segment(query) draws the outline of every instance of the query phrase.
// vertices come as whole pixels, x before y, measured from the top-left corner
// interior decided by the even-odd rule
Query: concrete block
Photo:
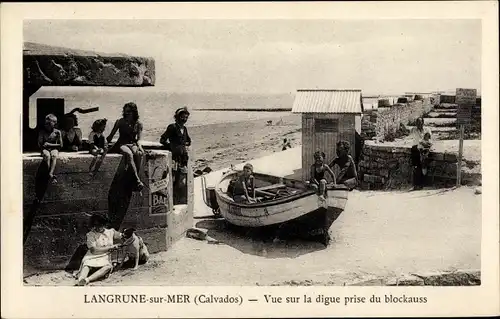
[[[444,153],[442,153],[430,152],[429,154],[429,158],[430,158],[435,161],[443,161],[444,159]]]
[[[444,153],[444,161],[451,162],[456,162],[457,160],[457,155],[453,153]]]
[[[89,229],[87,224],[89,219],[88,213],[100,213],[108,216],[111,222],[110,226],[118,230],[134,226],[150,248],[151,253],[167,249],[167,235],[172,232],[172,243],[179,239],[177,234],[192,226],[192,209],[185,210],[181,217],[182,222],[187,219],[186,223],[173,223],[180,218],[173,219],[167,229],[167,213],[173,209],[172,201],[171,178],[165,189],[160,189],[152,194],[148,191],[161,180],[166,170],[166,176],[171,176],[170,168],[171,164],[170,153],[160,151],[157,155],[146,160],[139,174],[146,186],[141,193],[132,191],[130,181],[131,175],[123,171],[123,163],[120,155],[114,155],[107,161],[108,173],[104,172],[91,180],[87,172],[91,157],[75,153],[70,155],[69,161],[70,165],[61,162],[60,168],[65,170],[65,174],[59,174],[57,185],[49,185],[43,193],[42,203],[34,203],[35,191],[39,188],[40,179],[36,182],[35,177],[26,173],[23,177],[23,213],[25,237],[24,250],[24,263],[38,269],[60,269],[65,267],[85,242],[85,236]],[[23,159],[23,166],[36,174],[40,162],[32,159]],[[160,192],[163,199],[158,201]]]
[[[381,177],[376,175],[369,174],[365,174],[364,177],[364,181],[374,184],[375,183],[383,183],[384,181],[385,180]]]
[[[379,171],[379,175],[382,177],[386,177],[385,178],[389,177],[389,170],[387,169],[382,169]]]
[[[41,86],[53,85],[58,86],[78,85],[95,86],[152,86],[155,82],[155,61],[150,58],[131,56],[120,54],[115,55],[95,52],[56,47],[40,44],[26,42],[24,46],[23,55],[24,75],[24,85]]]

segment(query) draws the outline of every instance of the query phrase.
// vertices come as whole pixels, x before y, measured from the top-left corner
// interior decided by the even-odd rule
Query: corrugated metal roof
[[[292,109],[292,113],[353,113],[357,114],[363,112],[361,90],[348,89],[342,90],[315,90],[298,90],[295,99]]]

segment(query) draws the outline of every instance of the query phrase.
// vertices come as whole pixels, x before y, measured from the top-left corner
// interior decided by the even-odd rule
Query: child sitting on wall
[[[38,142],[38,146],[40,147],[43,160],[44,163],[46,163],[49,169],[49,179],[52,183],[56,183],[57,181],[54,175],[54,172],[58,156],[59,156],[59,150],[62,148],[63,144],[61,131],[55,128],[57,121],[57,117],[52,114],[48,114],[45,118],[45,124],[43,129],[39,131]]]
[[[99,119],[95,121],[92,126],[92,130],[89,136],[88,140],[90,145],[90,149],[89,151],[94,157],[89,168],[89,171],[93,176],[92,171],[99,155],[104,156],[108,149],[108,144],[107,140],[103,134],[105,130],[107,122],[107,119]]]
[[[73,113],[65,114],[62,120],[61,131],[64,146],[62,151],[72,152],[76,152],[81,148],[82,144],[82,132],[78,127],[78,121],[77,116]]]

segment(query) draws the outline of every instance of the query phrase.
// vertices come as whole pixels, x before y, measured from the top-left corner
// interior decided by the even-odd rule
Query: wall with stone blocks
[[[406,104],[397,104],[387,108],[379,108],[377,112],[376,133],[376,139],[380,141],[390,141],[401,136],[405,133],[399,131],[401,124],[408,125],[408,121],[413,121],[417,118],[422,116],[426,113],[430,112],[433,106],[428,99],[416,101]]]
[[[410,147],[396,147],[380,145],[372,145],[368,144],[363,147],[363,159],[359,164],[360,177],[362,189],[396,189],[406,187],[412,185],[413,173],[410,156],[411,151]],[[456,184],[457,162],[457,155],[454,153],[441,153],[431,152],[430,157],[432,160],[428,169],[427,184],[437,186],[450,186]],[[464,184],[475,183],[477,176],[469,176],[463,173],[462,178]]]

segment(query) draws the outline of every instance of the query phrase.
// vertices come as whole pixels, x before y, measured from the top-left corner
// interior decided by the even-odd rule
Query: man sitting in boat
[[[255,185],[253,173],[253,167],[250,163],[244,164],[243,172],[239,175],[237,179],[232,181],[229,186],[228,193],[231,194],[235,202],[244,203],[244,202],[251,203],[255,203]]]
[[[318,189],[319,187],[319,194],[320,199],[325,199],[327,181],[325,177],[325,172],[327,172],[331,175],[334,182],[335,182],[335,176],[333,172],[329,166],[324,163],[325,153],[317,150],[314,154],[315,163],[311,165],[311,179],[310,184],[313,188]]]
[[[352,190],[358,185],[358,177],[355,163],[353,159],[349,154],[350,146],[349,142],[345,141],[339,141],[336,146],[337,157],[333,160],[329,166],[333,169],[337,164],[339,171],[337,178],[337,184],[343,184]]]

